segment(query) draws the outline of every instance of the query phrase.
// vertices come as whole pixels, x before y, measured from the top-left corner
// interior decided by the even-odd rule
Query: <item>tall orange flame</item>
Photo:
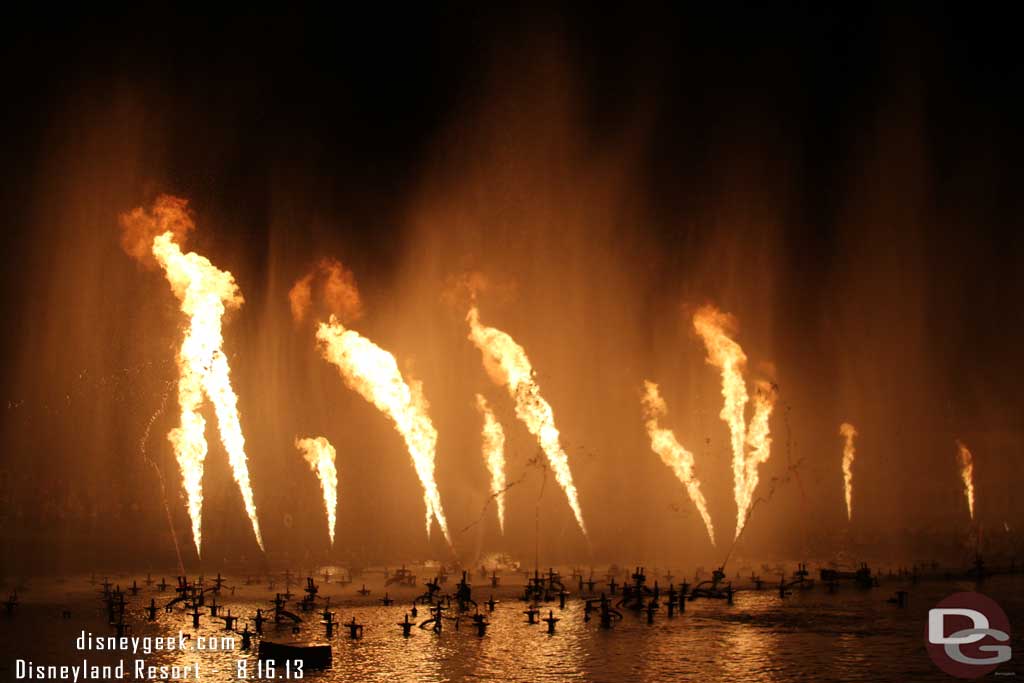
[[[311,470],[315,473],[321,484],[328,524],[330,542],[333,547],[335,535],[338,488],[338,476],[336,466],[336,450],[325,437],[301,438],[295,438],[295,447],[301,451]]]
[[[482,431],[482,446],[484,459],[491,477],[490,490],[497,503],[497,509],[500,531],[504,534],[505,508],[505,493],[506,483],[504,447],[505,441],[504,431],[485,398],[480,394],[476,394],[476,401],[477,407],[484,420]]]
[[[955,440],[958,450],[958,459],[961,470],[961,476],[964,486],[964,492],[968,503],[970,516],[973,521],[974,518],[975,496],[973,477],[973,458],[972,454],[965,444],[959,440]]]
[[[733,457],[734,493],[737,505],[736,539],[740,535],[748,519],[759,478],[758,467],[769,459],[771,445],[769,419],[774,406],[775,396],[774,388],[766,382],[757,382],[754,400],[754,413],[748,428],[745,417],[746,405],[749,399],[743,374],[747,358],[739,344],[731,338],[735,325],[734,319],[711,306],[704,306],[695,313],[693,321],[696,332],[703,340],[708,353],[707,362],[721,371],[724,404],[720,416],[730,428]]]
[[[421,383],[414,380],[405,381],[393,356],[353,330],[345,328],[333,314],[328,322],[319,324],[316,335],[321,353],[326,360],[337,367],[346,385],[375,406],[389,418],[403,438],[424,491],[426,531],[429,539],[432,518],[436,519],[448,544],[452,543],[434,474],[437,433],[427,413],[429,405],[422,393]]]
[[[839,429],[839,434],[845,438],[844,445],[842,463],[842,468],[844,479],[844,486],[845,498],[848,515],[848,520],[852,520],[852,465],[855,458],[855,454],[854,439],[858,434],[854,426],[849,423],[842,423]]]
[[[713,525],[699,481],[694,474],[694,456],[678,442],[673,432],[659,426],[659,419],[667,414],[667,405],[660,395],[658,385],[652,382],[644,380],[645,393],[642,399],[642,405],[646,428],[650,438],[652,450],[660,456],[664,464],[671,468],[679,480],[686,488],[691,499],[696,506],[706,527],[711,543],[715,545]]]
[[[560,443],[560,435],[554,421],[552,408],[542,396],[533,376],[533,368],[524,350],[506,332],[480,324],[478,309],[474,305],[469,311],[466,318],[470,328],[469,338],[482,353],[485,370],[495,383],[506,387],[514,402],[516,415],[536,438],[552,467],[557,481],[565,493],[576,520],[583,534],[587,533],[567,456]]]
[[[244,301],[231,273],[217,269],[207,258],[193,252],[182,253],[172,230],[156,235],[152,245],[152,254],[164,270],[174,293],[181,303],[181,309],[189,318],[189,325],[177,357],[180,374],[178,392],[181,415],[181,424],[169,433],[182,474],[197,553],[201,553],[202,476],[207,444],[204,436],[205,422],[199,411],[204,395],[213,404],[222,441],[259,546],[264,548],[248,473],[247,459],[237,406],[237,398],[231,385],[228,361],[222,349],[222,318],[228,308],[239,308]]]

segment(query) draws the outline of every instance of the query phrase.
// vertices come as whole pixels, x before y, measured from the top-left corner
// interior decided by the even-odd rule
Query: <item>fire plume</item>
[[[969,511],[972,521],[974,518],[974,511],[975,497],[973,477],[973,458],[972,454],[965,444],[957,439],[956,443],[958,450],[958,460],[961,470],[960,474],[964,485],[964,493],[968,503]]]
[[[711,543],[715,545],[713,525],[699,481],[694,474],[694,456],[678,442],[673,432],[659,426],[659,419],[667,414],[667,405],[660,395],[657,383],[644,380],[645,393],[642,399],[642,405],[646,428],[651,441],[651,449],[660,456],[664,464],[671,468],[679,480],[686,488],[691,499],[696,506],[706,527]]]
[[[504,447],[505,441],[504,431],[485,398],[480,394],[476,394],[476,401],[477,407],[484,420],[482,431],[483,454],[491,479],[490,490],[497,503],[497,509],[500,531],[504,534],[505,506],[505,493],[506,483]]]
[[[202,482],[204,463],[208,448],[204,433],[206,421],[199,412],[205,396],[213,405],[222,441],[226,451],[258,544],[264,548],[248,473],[247,459],[235,394],[230,381],[230,368],[222,347],[222,319],[227,310],[240,308],[244,301],[232,274],[218,269],[206,258],[194,252],[183,253],[177,241],[193,226],[185,200],[161,196],[150,214],[139,208],[122,217],[126,250],[138,257],[138,236],[153,234],[151,253],[163,270],[189,321],[177,358],[179,371],[178,398],[181,411],[180,425],[169,432],[168,437],[173,446],[182,475],[197,553],[201,553]]]
[[[376,407],[389,418],[403,438],[424,491],[426,531],[429,539],[432,518],[436,519],[448,544],[452,543],[434,474],[437,433],[427,413],[429,405],[422,393],[421,382],[403,379],[393,355],[351,329],[347,329],[333,314],[328,321],[319,324],[316,335],[320,351],[325,359],[337,367],[346,385]]]
[[[335,538],[338,480],[336,465],[336,450],[325,437],[308,438],[295,438],[295,447],[301,451],[311,470],[315,473],[321,484],[328,524],[329,535],[332,547]]]
[[[560,443],[560,436],[554,421],[552,408],[543,397],[533,375],[533,368],[523,348],[505,332],[480,324],[478,308],[471,306],[466,318],[470,328],[469,338],[482,353],[485,370],[496,384],[505,386],[514,402],[516,415],[535,437],[553,469],[557,481],[565,493],[576,520],[585,537],[587,532],[568,461],[568,457]]]
[[[775,388],[767,382],[757,382],[754,400],[754,413],[748,428],[745,416],[749,396],[743,374],[747,358],[741,347],[731,336],[735,327],[735,319],[710,306],[705,306],[696,312],[693,319],[694,328],[703,341],[707,351],[707,362],[721,371],[724,404],[719,416],[729,425],[733,456],[734,494],[737,505],[736,539],[740,535],[749,516],[759,478],[758,467],[769,459],[771,442],[769,420],[774,406]]]
[[[849,423],[844,423],[840,425],[839,434],[845,438],[844,445],[842,463],[842,468],[844,479],[844,486],[846,506],[848,514],[848,520],[852,520],[852,465],[855,458],[855,454],[854,439],[858,434],[854,426]]]

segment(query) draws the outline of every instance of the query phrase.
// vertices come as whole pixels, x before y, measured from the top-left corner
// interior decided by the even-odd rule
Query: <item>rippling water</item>
[[[924,582],[913,586],[890,580],[870,591],[845,586],[833,595],[818,587],[781,599],[774,589],[740,591],[731,606],[722,601],[700,600],[686,603],[686,613],[669,619],[663,607],[649,626],[645,615],[630,613],[611,630],[600,629],[598,618],[585,623],[582,602],[572,597],[563,611],[556,601],[544,607],[560,618],[555,635],[548,635],[543,624],[528,626],[519,594],[522,575],[506,575],[494,598],[502,600],[490,617],[491,627],[482,639],[467,621],[457,631],[449,621],[441,634],[414,628],[411,638],[404,639],[398,626],[419,589],[386,587],[396,604],[382,607],[383,579],[379,575],[365,582],[372,593],[366,597],[356,594],[357,585],[317,582],[341,622],[354,618],[364,625],[364,638],[351,641],[345,628],[334,633],[332,669],[320,672],[306,671],[304,679],[318,681],[585,681],[746,680],[755,681],[885,681],[952,680],[933,665],[923,646],[927,610],[942,598],[960,590],[979,590],[999,602],[1010,617],[1015,658],[997,670],[1003,676],[1015,674],[1024,649],[1024,576],[993,577],[979,586],[972,582]],[[255,652],[155,652],[151,654],[79,652],[74,641],[83,630],[98,636],[113,636],[97,589],[82,578],[63,581],[44,579],[29,581],[12,616],[0,616],[0,679],[16,680],[15,659],[30,660],[36,665],[125,662],[129,681],[135,658],[154,666],[200,664],[203,681],[237,681],[238,660],[245,660],[251,677],[256,677]],[[140,594],[128,597],[133,636],[224,636],[223,622],[203,615],[198,632],[184,610],[158,614],[156,623],[147,623],[143,609],[152,596],[165,603],[174,592],[160,593],[141,584]],[[259,606],[272,613],[272,592],[264,582],[246,586],[240,578],[232,577],[217,602],[241,617],[239,630]],[[307,611],[299,638],[326,642],[318,613]],[[290,625],[265,625],[265,638],[285,640],[293,638]],[[910,591],[909,606],[901,609],[885,601],[900,587]],[[480,580],[473,597],[483,602],[492,592],[486,581]],[[110,577],[123,587],[132,584],[129,576]],[[442,590],[454,592],[455,577]],[[422,606],[416,622],[428,617]],[[277,677],[284,675],[283,663],[278,662]],[[72,610],[69,620],[61,616],[64,609]]]

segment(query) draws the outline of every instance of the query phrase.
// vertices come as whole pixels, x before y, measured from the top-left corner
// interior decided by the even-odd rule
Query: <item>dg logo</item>
[[[1011,660],[1010,627],[1006,614],[996,602],[984,595],[972,592],[964,592],[951,595],[943,600],[934,608],[929,610],[927,632],[927,650],[932,660],[945,672],[958,678],[973,679],[992,672],[998,665]]]

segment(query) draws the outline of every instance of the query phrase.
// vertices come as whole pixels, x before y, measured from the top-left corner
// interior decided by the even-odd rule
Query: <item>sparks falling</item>
[[[494,414],[485,398],[480,394],[476,394],[476,402],[477,408],[484,420],[482,431],[482,446],[484,459],[491,477],[490,489],[492,497],[496,500],[500,532],[504,534],[505,506],[505,493],[506,483],[504,447],[505,441],[504,431]]]
[[[749,398],[743,374],[747,358],[739,344],[730,337],[735,324],[732,317],[706,305],[695,313],[693,321],[696,332],[703,340],[708,353],[707,362],[720,370],[722,378],[722,392],[724,403],[720,416],[730,428],[733,457],[734,493],[737,505],[736,539],[740,535],[748,518],[759,478],[758,467],[769,459],[771,444],[769,422],[775,399],[775,388],[767,382],[758,382],[754,398],[754,412],[748,429],[744,415]]]
[[[848,520],[852,520],[852,466],[855,456],[854,439],[857,435],[857,432],[853,425],[848,423],[843,423],[840,427],[839,434],[845,438],[844,445],[842,463],[842,468],[844,479],[844,484],[845,498],[848,515]]]
[[[964,493],[967,500],[970,514],[972,521],[974,518],[974,511],[975,497],[973,477],[973,455],[963,442],[957,439],[956,443],[958,450],[958,459],[961,470],[960,474],[964,485]]]
[[[642,399],[642,405],[646,428],[651,441],[651,449],[660,456],[664,464],[671,468],[679,480],[686,488],[691,499],[696,506],[704,523],[712,544],[715,545],[713,525],[699,481],[694,474],[694,456],[678,442],[673,431],[659,427],[659,419],[667,414],[667,405],[660,395],[657,384],[644,380],[645,393]]]
[[[152,239],[151,253],[163,270],[189,321],[177,358],[179,371],[178,398],[181,412],[179,425],[168,434],[181,470],[197,553],[201,553],[202,482],[204,463],[208,448],[205,436],[205,420],[199,412],[205,396],[213,405],[221,437],[258,544],[263,550],[263,542],[250,483],[243,435],[227,358],[222,349],[222,318],[227,310],[240,308],[244,300],[232,274],[218,269],[206,258],[194,252],[183,253],[176,239],[193,226],[185,200],[165,196],[158,199],[150,215],[139,208],[121,218],[126,233],[123,243],[130,253],[140,254],[138,237],[167,227]]]
[[[576,520],[583,534],[587,533],[566,453],[560,443],[560,436],[555,424],[552,408],[543,397],[533,377],[533,370],[525,351],[506,332],[480,324],[478,309],[474,305],[469,311],[466,318],[470,328],[469,338],[482,353],[484,366],[488,374],[495,383],[506,387],[514,402],[516,415],[535,437],[553,469],[557,481],[565,493]]]
[[[332,314],[329,321],[318,326],[316,337],[320,351],[325,359],[336,366],[346,384],[391,419],[396,429],[403,437],[424,491],[426,531],[429,539],[432,519],[436,519],[447,542],[451,546],[451,539],[434,474],[437,433],[427,413],[428,405],[419,381],[403,379],[393,355],[377,346],[354,330],[348,329]]]
[[[333,546],[335,537],[337,500],[338,480],[336,465],[336,450],[324,436],[323,437],[295,439],[295,447],[301,451],[304,458],[321,483],[331,545]]]

